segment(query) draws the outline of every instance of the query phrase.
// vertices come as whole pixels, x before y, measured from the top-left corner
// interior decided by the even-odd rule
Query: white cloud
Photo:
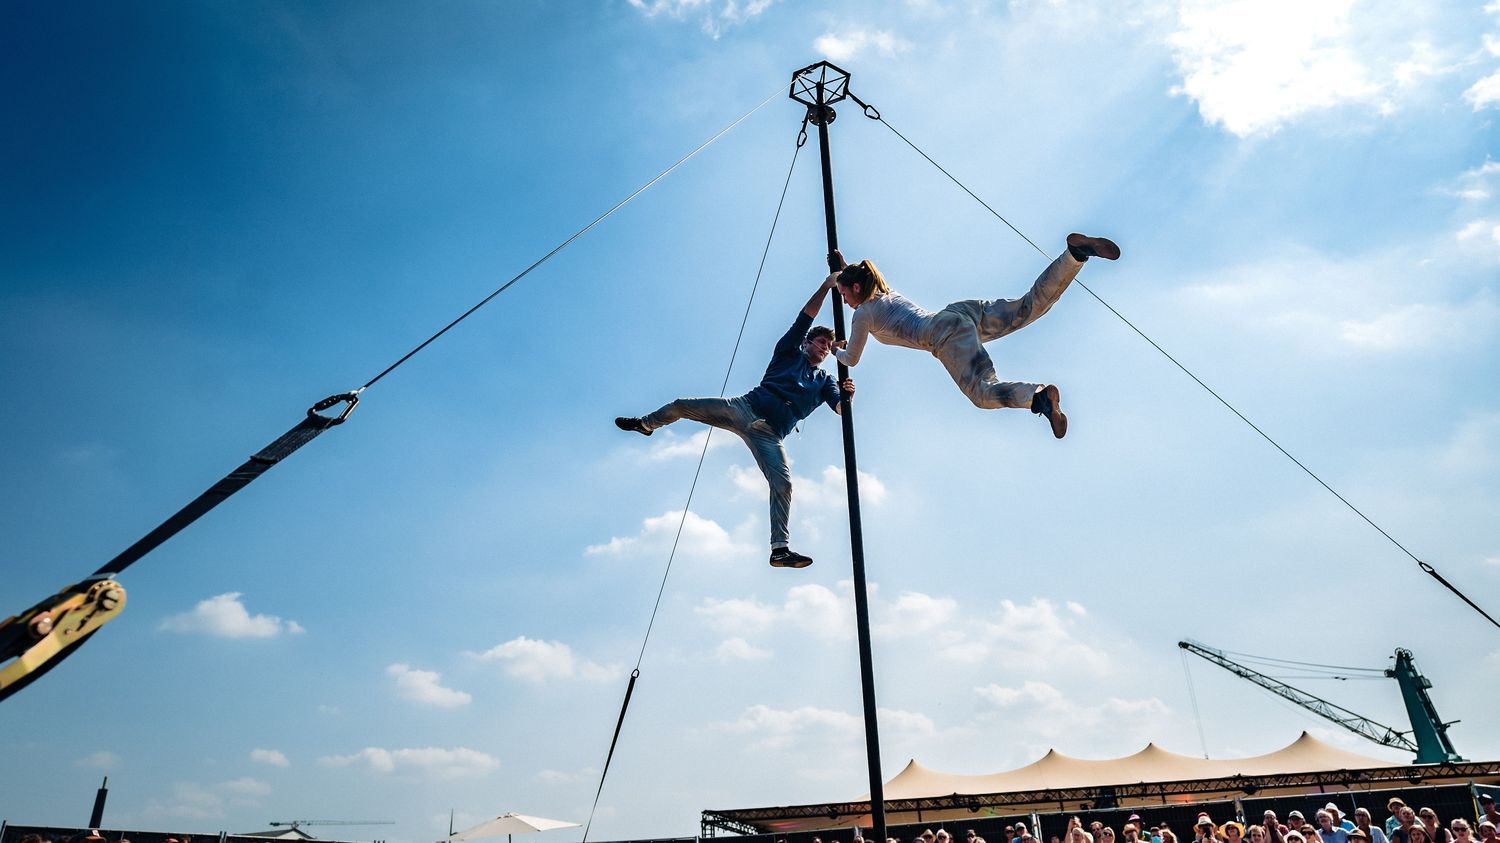
[[[1410,254],[1371,254],[1336,259],[1308,249],[1289,249],[1262,257],[1255,263],[1233,264],[1217,268],[1212,282],[1186,287],[1183,293],[1193,300],[1185,304],[1203,316],[1212,316],[1225,331],[1252,331],[1270,339],[1273,345],[1307,355],[1392,353],[1435,349],[1446,352],[1491,336],[1500,317],[1500,306],[1493,294],[1481,288],[1462,299],[1438,285],[1417,292],[1432,298],[1416,301],[1408,278],[1422,267]],[[1463,247],[1500,256],[1500,240],[1493,240],[1477,223],[1458,235]],[[1453,252],[1451,244],[1434,244],[1433,248]],[[1320,279],[1316,286],[1305,283],[1308,278]]]
[[[338,706],[329,704],[320,704],[317,708],[319,713],[332,716],[337,716],[342,714],[342,710]]]
[[[833,62],[847,61],[868,50],[872,50],[885,57],[891,57],[910,49],[910,43],[886,30],[869,30],[861,28],[855,28],[839,33],[830,31],[815,39],[813,46],[815,51]]]
[[[770,605],[753,598],[737,598],[722,600],[710,597],[704,599],[694,611],[716,630],[749,634],[765,632],[777,627],[785,627],[805,632],[820,640],[844,640],[852,636],[853,604],[849,581],[839,583],[842,595],[820,584],[804,584],[789,588],[781,605]]]
[[[1204,120],[1241,137],[1271,133],[1302,115],[1348,103],[1363,104],[1387,115],[1396,109],[1396,100],[1425,79],[1453,72],[1460,63],[1446,60],[1425,38],[1413,35],[1414,21],[1403,27],[1368,9],[1354,15],[1356,0],[1188,0],[1179,6],[1175,30],[1167,37],[1181,81],[1171,92],[1194,99]]]
[[[699,20],[703,32],[717,40],[727,29],[744,24],[762,14],[773,4],[774,0],[629,0],[630,4],[649,18],[653,18],[659,15],[678,20],[691,17]]]
[[[1483,218],[1471,221],[1458,231],[1456,238],[1459,244],[1464,247],[1485,255],[1500,257],[1500,221],[1492,218]]]
[[[568,772],[546,769],[537,773],[535,777],[537,781],[545,784],[562,785],[570,785],[588,782],[596,780],[598,776],[598,769],[588,767],[575,772]]]
[[[654,461],[663,461],[685,456],[696,457],[703,453],[706,441],[709,450],[716,450],[735,442],[735,437],[727,432],[704,428],[688,436],[679,436],[670,428],[664,428],[656,431],[654,439],[648,452],[648,458]]]
[[[992,664],[1014,671],[1043,671],[1061,664],[1071,665],[1076,670],[1104,674],[1110,670],[1111,661],[1104,652],[1074,636],[1072,629],[1087,612],[1080,604],[1068,606],[1069,616],[1063,615],[1052,601],[1035,597],[1029,604],[1021,605],[1007,599],[1001,601],[995,615],[980,617],[964,634],[940,646],[937,654],[951,661],[967,664]]]
[[[225,815],[223,796],[211,789],[200,784],[185,782],[178,782],[173,784],[170,797],[149,799],[142,812],[146,817],[157,816],[204,820],[221,818]]]
[[[101,749],[75,761],[75,766],[98,769],[111,769],[118,766],[121,761],[120,756],[113,752]]]
[[[286,621],[274,615],[259,614],[251,615],[240,600],[241,592],[228,592],[199,602],[191,611],[169,617],[159,625],[159,630],[182,633],[203,633],[217,637],[234,639],[247,638],[271,638],[283,633],[300,634],[305,630],[294,621]]]
[[[873,632],[880,637],[889,638],[918,635],[950,626],[957,614],[959,604],[952,598],[934,596],[918,592],[906,591],[901,593],[892,604],[871,609],[878,619],[872,621]]]
[[[849,737],[863,734],[863,717],[849,712],[806,706],[790,709],[777,709],[761,703],[746,709],[735,721],[716,724],[713,728],[730,733],[747,735],[761,749],[783,749],[813,740],[842,740]],[[877,715],[883,731],[891,734],[928,735],[936,731],[932,720],[922,713],[891,709],[877,709]]]
[[[388,666],[386,672],[394,681],[400,696],[404,699],[421,704],[448,708],[466,705],[472,701],[472,696],[465,692],[445,687],[440,684],[441,674],[437,672],[414,669],[403,663],[395,663]]]
[[[326,756],[319,759],[320,764],[332,767],[361,766],[379,774],[410,770],[446,778],[460,778],[488,772],[499,767],[499,761],[486,753],[464,747],[446,748],[429,747],[419,748],[387,749],[378,747],[366,747],[358,752],[347,755]]]
[[[241,777],[221,784],[220,788],[225,792],[236,796],[252,798],[268,796],[272,790],[270,785],[266,783],[251,777]]]
[[[796,631],[804,636],[823,641],[843,641],[852,638],[854,631],[854,609],[851,580],[839,581],[837,591],[820,584],[801,584],[788,589],[780,605],[772,605],[753,598],[704,598],[694,610],[713,630],[742,635],[764,634],[778,627]],[[873,635],[885,639],[916,637],[951,624],[957,615],[958,605],[954,599],[905,590],[893,601],[881,601],[878,587],[872,586],[870,590]]]
[[[706,597],[694,611],[700,616],[706,618],[711,627],[722,632],[736,632],[755,633],[764,631],[772,626],[778,617],[778,608],[760,602],[753,598],[739,598],[721,599]]]
[[[1500,71],[1496,71],[1490,75],[1476,82],[1464,92],[1464,99],[1470,103],[1475,111],[1494,106],[1500,102]]]
[[[1368,319],[1347,319],[1336,321],[1334,337],[1351,346],[1373,351],[1395,351],[1429,346],[1483,333],[1500,320],[1500,309],[1489,295],[1481,294],[1472,301],[1456,305],[1419,303],[1401,306]],[[1496,242],[1500,245],[1500,228],[1496,229]]]
[[[251,759],[258,763],[268,763],[273,766],[291,766],[290,760],[287,760],[287,755],[280,750],[251,750]]]
[[[257,807],[262,799],[272,793],[270,785],[249,776],[209,785],[190,782],[177,782],[172,785],[170,796],[149,799],[142,810],[143,816],[210,820],[221,819],[226,816],[226,806]]]
[[[715,651],[715,657],[720,661],[726,663],[741,661],[756,661],[768,659],[772,654],[769,650],[756,647],[748,643],[744,638],[734,637],[722,641]]]
[[[257,748],[252,750],[249,755],[250,761],[284,768],[290,766],[289,760],[285,754],[278,750]]]
[[[1105,731],[1123,734],[1160,734],[1172,717],[1172,712],[1161,700],[1154,697],[1132,700],[1110,696],[1093,705],[1080,704],[1049,683],[1027,679],[1018,687],[1006,687],[994,683],[975,688],[976,696],[997,710],[1004,710],[1004,717],[1029,733],[1052,739],[1066,737],[1079,744],[1080,738]]]
[[[1500,162],[1487,159],[1484,164],[1466,171],[1454,180],[1453,186],[1444,188],[1440,192],[1471,202],[1483,202],[1493,197],[1492,181],[1500,176]]]
[[[613,537],[606,543],[587,546],[585,552],[589,555],[616,555],[659,554],[665,558],[681,524],[681,537],[678,547],[678,555],[714,560],[740,559],[755,553],[754,548],[738,542],[718,523],[689,511],[684,521],[682,511],[670,511],[660,515],[644,519],[639,534],[628,537]]]
[[[622,671],[616,666],[604,665],[576,657],[569,646],[563,642],[538,640],[520,636],[481,653],[470,655],[481,661],[502,663],[507,674],[513,677],[536,683],[542,683],[555,679],[576,679],[588,681],[605,681],[618,677]]]
[[[830,465],[825,467],[820,477],[815,481],[806,478],[794,477],[794,487],[799,494],[799,504],[806,503],[813,506],[824,505],[842,510],[847,504],[846,470],[841,467]],[[880,505],[885,501],[888,492],[883,482],[877,476],[860,470],[857,474],[861,504]]]
[[[846,471],[840,467],[828,464],[817,479],[793,474],[794,510],[842,510],[847,504]],[[757,468],[735,465],[729,468],[731,482],[742,493],[764,497],[768,492],[767,481]],[[876,475],[863,471],[858,471],[861,504],[880,505],[885,501],[888,489]]]

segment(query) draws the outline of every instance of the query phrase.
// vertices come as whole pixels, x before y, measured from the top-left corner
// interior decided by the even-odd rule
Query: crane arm
[[[1417,753],[1418,746],[1400,732],[1328,701],[1308,693],[1233,661],[1223,652],[1190,640],[1178,641],[1179,647],[1223,668],[1238,676],[1376,743]]]

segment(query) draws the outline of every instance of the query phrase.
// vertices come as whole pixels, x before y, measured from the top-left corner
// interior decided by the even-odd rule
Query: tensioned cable
[[[1187,651],[1184,649],[1179,651],[1182,661],[1186,681],[1203,752],[1203,758],[1208,759],[1209,755],[1199,707],[1191,675]]]
[[[631,673],[625,696],[590,812],[580,843],[586,843],[612,758],[644,656],[685,525],[686,521],[715,428],[709,426],[672,545],[636,663]],[[806,140],[806,118],[798,135],[797,141],[766,241],[719,394],[721,399],[726,392],[763,271],[800,151]]]
[[[473,306],[415,347],[368,381],[355,392],[361,392],[376,383],[430,344],[564,249],[581,236],[702,151],[767,104],[781,92],[779,88],[770,96],[725,127],[603,213],[514,276]]]
[[[779,93],[779,88],[753,108],[695,148],[629,195],[604,212],[372,378],[359,388],[330,396],[314,404],[299,423],[268,445],[131,546],[96,571],[93,577],[109,577],[119,573],[219,505],[284,459],[327,430],[344,422],[359,403],[359,394],[389,374],[402,364],[618,210],[681,166],[767,104]],[[0,699],[15,692],[78,648],[73,646],[46,658],[29,670],[24,681],[10,683],[0,691]],[[324,416],[321,412],[343,404],[344,410],[337,416]]]
[[[725,394],[762,274],[796,162],[807,136],[804,128],[798,135],[798,139],[763,251],[742,320],[721,387],[719,398]],[[670,570],[685,524],[686,517],[715,428],[709,427],[694,476],[669,556],[667,566],[653,608],[636,665],[637,671],[642,662]]]
[[[1496,627],[1500,629],[1500,622],[1448,581],[1429,564],[1417,557],[1401,543],[1288,451],[1166,350],[1084,283],[1075,279],[1074,283],[1081,287],[1131,329],[1309,476],[1411,559],[1424,571],[1457,596]],[[887,121],[878,111],[866,106],[866,116],[878,121],[929,162],[1049,261],[1052,257],[1004,217]]]
[[[1351,676],[1322,674],[1294,675],[1273,675],[1267,674],[1269,678],[1281,681],[1301,680],[1348,681],[1354,680],[1361,681],[1378,681],[1387,678],[1382,676]]]
[[[1251,661],[1256,661],[1289,665],[1301,668],[1320,668],[1338,671],[1348,671],[1374,673],[1385,673],[1383,668],[1370,668],[1314,663],[1263,656],[1241,652],[1224,650],[1224,654],[1237,656],[1244,660]]]

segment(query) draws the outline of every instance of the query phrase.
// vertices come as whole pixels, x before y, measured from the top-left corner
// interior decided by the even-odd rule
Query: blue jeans
[[[735,433],[746,443],[769,484],[770,540],[772,549],[789,545],[788,526],[792,492],[791,476],[782,439],[753,410],[744,396],[732,398],[682,398],[673,401],[641,419],[646,429],[652,430],[685,418]]]

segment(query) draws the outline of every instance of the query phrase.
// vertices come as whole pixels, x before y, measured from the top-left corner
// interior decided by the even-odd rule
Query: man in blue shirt
[[[617,417],[615,423],[620,429],[650,435],[656,428],[686,418],[736,433],[748,446],[770,486],[770,564],[775,567],[804,568],[814,560],[790,549],[788,529],[792,484],[783,439],[822,403],[840,413],[840,389],[851,398],[856,388],[851,378],[836,385],[833,377],[819,367],[831,352],[834,336],[829,327],[810,327],[837,276],[829,276],[805,305],[786,334],[777,342],[770,362],[759,385],[746,394],[733,398],[680,398],[643,417]]]

